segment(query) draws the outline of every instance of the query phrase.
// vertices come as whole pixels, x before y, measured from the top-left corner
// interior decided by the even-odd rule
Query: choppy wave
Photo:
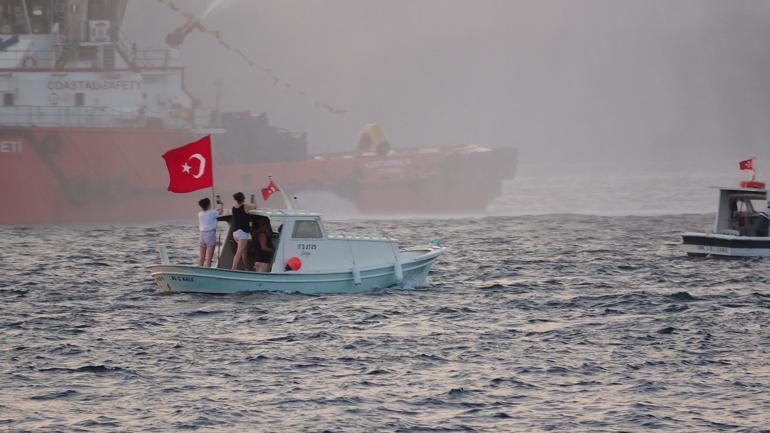
[[[49,227],[0,229],[0,297],[0,429],[15,431],[529,431],[764,431],[769,424],[770,266],[763,260],[687,259],[672,243],[681,229],[708,225],[709,215],[630,217],[552,215],[436,220],[357,221],[331,224],[338,231],[350,224],[365,234],[401,238],[407,245],[441,237],[451,252],[436,264],[428,289],[393,288],[357,295],[243,294],[224,296],[158,294],[144,266],[156,261],[156,243],[169,245],[173,260],[194,261],[195,227],[168,225],[157,227]]]

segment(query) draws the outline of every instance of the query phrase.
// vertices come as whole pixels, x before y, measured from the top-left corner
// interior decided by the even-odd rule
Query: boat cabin
[[[399,245],[395,239],[384,239],[353,237],[330,237],[326,232],[320,214],[294,210],[273,210],[260,209],[249,211],[253,221],[260,218],[268,218],[274,235],[272,241],[274,250],[271,273],[293,271],[288,266],[290,259],[299,259],[300,267],[296,272],[323,272],[333,268],[363,268],[392,263],[399,254]],[[230,226],[220,251],[217,268],[231,269],[235,246],[232,235],[233,230]],[[219,220],[230,222],[231,215],[220,216]],[[243,265],[239,264],[237,269],[244,270]]]
[[[768,207],[768,189],[715,187],[719,190],[719,204],[715,224],[715,233],[719,234],[739,236],[768,236],[767,229],[767,222],[758,214]]]

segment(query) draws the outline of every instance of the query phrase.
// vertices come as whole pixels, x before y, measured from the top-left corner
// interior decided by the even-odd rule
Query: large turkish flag
[[[170,178],[168,190],[177,193],[186,193],[213,186],[213,162],[211,156],[211,141],[210,136],[206,136],[197,141],[188,144],[171,150],[162,155],[166,163]]]

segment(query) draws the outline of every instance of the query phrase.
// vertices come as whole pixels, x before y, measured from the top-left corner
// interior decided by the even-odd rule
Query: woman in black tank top
[[[249,229],[249,217],[243,205],[232,208],[232,223],[233,231],[237,230],[241,230],[248,233]]]
[[[239,263],[242,262],[244,271],[253,269],[248,262],[246,251],[249,238],[249,217],[247,211],[255,209],[256,205],[244,203],[245,197],[241,191],[233,195],[236,205],[232,209],[232,218],[231,223],[233,239],[237,245],[234,257],[232,263],[231,270],[237,270]]]

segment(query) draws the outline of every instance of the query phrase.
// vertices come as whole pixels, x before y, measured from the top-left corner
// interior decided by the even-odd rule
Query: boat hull
[[[736,257],[770,257],[770,237],[757,237],[726,235],[706,233],[682,233],[682,250],[692,256],[713,256]]]
[[[389,265],[360,270],[360,282],[355,281],[359,278],[351,271],[302,273],[296,272],[260,273],[181,265],[150,265],[150,272],[161,291],[216,294],[229,294],[241,292],[280,292],[310,294],[341,293],[356,293],[399,285],[393,265]],[[402,264],[403,279],[400,285],[407,287],[417,287],[424,286],[434,260],[443,253],[444,249],[436,249],[410,262]]]
[[[161,156],[166,151],[199,137],[187,130],[163,128],[58,128],[0,126],[0,195],[9,206],[0,206],[0,224],[31,224],[80,222],[105,223],[170,220],[189,217],[196,212],[196,201],[207,193],[172,194],[167,191],[168,175]],[[301,203],[304,192],[328,192],[350,202],[361,212],[382,214],[397,213],[441,213],[482,211],[500,193],[503,179],[513,178],[517,154],[513,148],[490,149],[484,152],[465,147],[435,149],[430,152],[418,149],[400,151],[389,155],[327,155],[292,161],[217,164],[218,145],[214,136],[215,156],[214,173],[217,191],[226,197],[234,192],[257,193],[269,173],[275,176],[288,191],[298,195]]]

